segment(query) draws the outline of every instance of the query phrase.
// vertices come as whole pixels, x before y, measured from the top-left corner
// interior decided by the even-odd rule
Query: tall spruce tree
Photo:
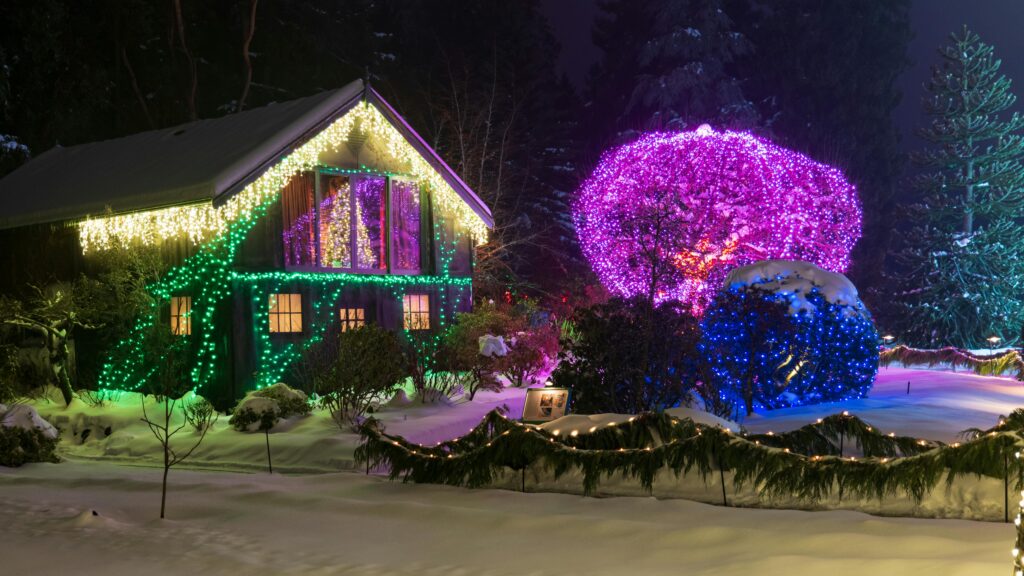
[[[1020,225],[1024,219],[1024,141],[1020,134],[1024,120],[1017,112],[1008,112],[1015,102],[1010,80],[998,72],[1002,62],[994,56],[993,48],[966,28],[951,35],[949,44],[938,51],[941,59],[925,86],[924,108],[930,120],[919,134],[933,145],[913,157],[925,170],[914,181],[920,195],[907,211],[908,224],[897,259],[900,268],[901,339],[917,345],[979,347],[994,335],[1007,344],[1019,341],[1024,309],[1024,232]]]
[[[757,111],[743,93],[742,78],[737,74],[738,62],[754,48],[730,17],[724,0],[656,0],[640,3],[623,0],[607,0],[601,4],[601,12],[594,27],[594,42],[603,52],[602,59],[591,75],[589,116],[593,158],[609,145],[629,140],[640,130],[684,130],[707,122],[718,128],[748,128],[757,124]]]

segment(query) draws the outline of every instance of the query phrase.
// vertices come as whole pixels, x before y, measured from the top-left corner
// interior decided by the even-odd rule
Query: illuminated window
[[[293,293],[271,294],[269,298],[269,328],[271,333],[297,333],[302,332],[302,305],[301,294]]]
[[[191,335],[191,297],[187,296],[176,296],[171,298],[170,309],[170,326],[172,334],[177,335]]]
[[[403,296],[403,325],[406,330],[430,330],[430,304],[429,295],[425,294],[407,294]]]
[[[392,231],[392,264],[394,269],[405,272],[419,272],[421,267],[420,262],[420,203],[419,188],[415,182],[400,180],[392,180],[391,191]]]
[[[386,207],[384,201],[386,194],[386,179],[378,176],[361,176],[352,178],[340,176],[324,176],[322,198],[319,209],[320,266],[326,268],[366,270],[385,270],[385,244],[384,240],[386,216]]]
[[[365,308],[341,308],[339,311],[341,326],[341,331],[343,332],[356,329],[365,325]]]

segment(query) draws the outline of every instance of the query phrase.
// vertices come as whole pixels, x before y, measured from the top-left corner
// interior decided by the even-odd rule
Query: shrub
[[[448,362],[448,371],[457,375],[463,387],[469,394],[469,399],[473,400],[477,392],[481,390],[500,391],[501,385],[495,376],[497,356],[486,356],[480,353],[480,339],[488,335],[503,336],[513,331],[518,325],[518,319],[512,317],[508,311],[499,308],[493,304],[481,304],[476,310],[459,314],[454,325],[445,333],[442,346]]]
[[[201,396],[197,396],[192,399],[184,402],[183,407],[183,411],[185,419],[193,428],[197,432],[203,432],[208,430],[218,419],[219,415],[214,408],[213,404]]]
[[[39,462],[59,462],[55,452],[60,437],[50,437],[38,429],[25,429],[17,427],[8,427],[0,426],[0,466],[17,467],[26,463]]]
[[[639,298],[626,300],[618,298],[577,311],[574,319],[578,338],[562,349],[559,366],[551,376],[555,384],[571,389],[574,410],[581,413],[619,412],[630,413],[657,410],[689,402],[698,371],[696,347],[699,336],[699,327],[695,318],[676,303],[664,303],[656,307]]]
[[[19,377],[19,365],[17,349],[14,345],[8,344],[2,344],[0,347],[0,403],[4,403],[13,401],[21,395],[18,385]]]
[[[16,405],[9,409],[0,403],[0,466],[14,467],[33,462],[59,462],[55,452],[60,437],[58,431],[38,414],[33,407],[25,405]]]
[[[337,339],[337,357],[326,373],[319,388],[321,406],[329,410],[334,421],[341,429],[350,428],[355,432],[372,403],[386,400],[399,389],[404,378],[408,375],[404,365],[396,360],[401,359],[402,351],[399,341],[394,334],[376,325],[367,325],[357,329],[342,332]]]
[[[253,431],[252,425],[259,422],[258,430],[263,431],[269,430],[281,417],[281,411],[278,402],[271,398],[263,397],[250,393],[236,407],[228,423],[237,431]]]
[[[234,410],[229,422],[236,430],[243,431],[251,430],[251,424],[260,423],[258,430],[264,431],[270,429],[278,420],[296,415],[305,416],[311,412],[308,399],[302,391],[291,388],[285,384],[280,382],[271,386],[250,392],[239,403]]]
[[[300,390],[294,389],[281,382],[275,384],[252,392],[253,396],[264,398],[274,399],[278,405],[280,418],[286,418],[296,415],[307,415],[311,412],[308,398],[305,393]]]
[[[744,407],[747,415],[759,408],[769,409],[833,401],[864,396],[872,386],[878,365],[878,336],[870,317],[858,300],[850,305],[829,302],[817,287],[799,293],[801,309],[793,310],[795,298],[792,294],[767,292],[755,286],[735,286],[716,295],[703,321],[700,349],[709,362],[708,382],[726,404]]]
[[[559,329],[550,323],[523,332],[519,332],[509,339],[508,344],[509,351],[506,355],[495,359],[495,368],[508,379],[513,386],[520,387],[526,384],[534,382],[539,373],[545,368],[549,360],[557,355],[559,348]]]

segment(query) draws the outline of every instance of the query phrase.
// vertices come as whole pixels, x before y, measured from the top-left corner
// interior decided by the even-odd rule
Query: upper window
[[[359,328],[365,325],[365,308],[340,308],[339,313],[342,332]]]
[[[386,178],[361,176],[353,177],[325,176],[322,188],[322,199],[319,209],[320,235],[320,266],[326,268],[378,271],[386,269],[385,257],[386,205],[384,200],[386,195]]]
[[[285,264],[289,266],[314,266],[316,262],[316,212],[314,208],[315,184],[314,173],[302,173],[294,177],[282,190],[281,199],[283,222],[283,236],[285,256]]]
[[[301,294],[295,293],[282,293],[280,294],[270,294],[269,299],[269,332],[274,333],[302,333],[302,303]]]
[[[399,180],[392,180],[391,192],[392,248],[392,263],[393,269],[409,272],[418,272],[420,268],[420,199],[418,186],[414,182]]]
[[[284,231],[283,236],[286,265],[384,273],[390,269],[405,272],[418,272],[420,268],[420,201],[418,186],[412,181],[394,180],[371,174],[340,175],[320,174],[319,184],[312,174],[295,177],[283,190],[281,200]]]
[[[177,335],[191,335],[191,297],[187,296],[175,296],[171,298],[170,309],[170,326],[172,334]]]
[[[430,302],[429,295],[425,294],[407,294],[403,296],[403,326],[405,330],[430,330]]]

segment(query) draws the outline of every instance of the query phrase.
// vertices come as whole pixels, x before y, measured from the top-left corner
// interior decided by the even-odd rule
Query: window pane
[[[356,236],[357,268],[367,270],[374,270],[385,269],[383,235],[385,231],[386,212],[383,200],[386,186],[386,178],[374,177],[358,177],[355,184],[356,220],[355,232]]]
[[[420,213],[419,190],[417,184],[413,182],[398,180],[392,180],[392,240],[393,264],[395,268],[401,270],[418,271],[420,267]]]
[[[311,266],[315,264],[314,195],[314,174],[304,173],[294,177],[282,191],[281,202],[283,221],[283,237],[285,253],[285,264],[291,266]]]
[[[295,293],[271,294],[269,298],[268,324],[270,333],[283,332],[302,332],[302,324],[301,294]]]
[[[321,266],[327,268],[352,268],[351,253],[351,188],[349,178],[332,176],[324,178],[323,197],[320,206],[320,254]]]
[[[170,327],[172,334],[179,335],[191,335],[191,297],[185,296],[177,296],[171,298],[170,307]]]
[[[419,294],[408,294],[403,296],[403,324],[406,330],[430,330],[429,295]]]

